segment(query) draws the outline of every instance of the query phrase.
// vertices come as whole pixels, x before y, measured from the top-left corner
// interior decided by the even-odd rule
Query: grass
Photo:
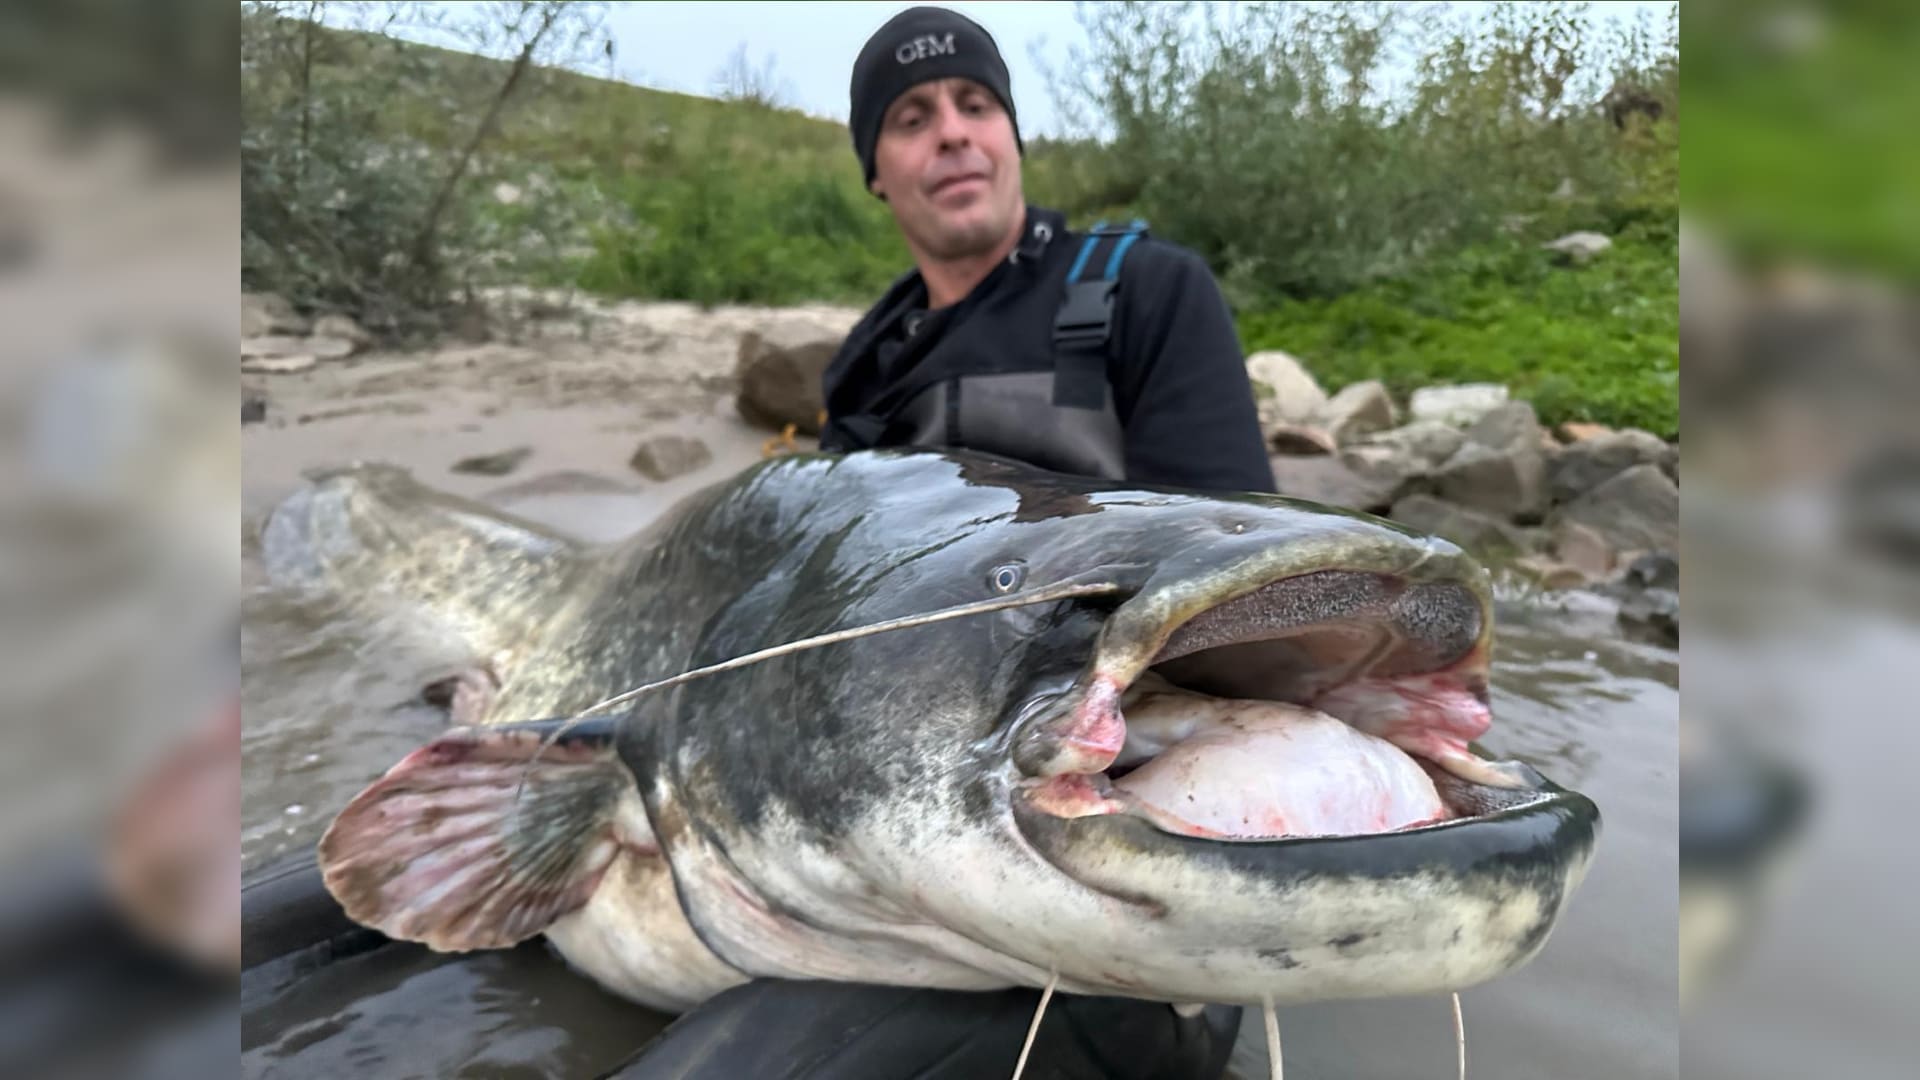
[[[1239,316],[1241,337],[1248,350],[1283,349],[1300,359],[1330,392],[1352,382],[1379,378],[1400,398],[1422,385],[1484,381],[1504,383],[1518,397],[1532,401],[1544,421],[1584,420],[1642,428],[1671,439],[1678,436],[1678,281],[1676,244],[1669,231],[1640,225],[1615,236],[1615,247],[1585,267],[1561,267],[1529,241],[1468,251],[1440,272],[1370,287],[1331,299],[1290,302]]]

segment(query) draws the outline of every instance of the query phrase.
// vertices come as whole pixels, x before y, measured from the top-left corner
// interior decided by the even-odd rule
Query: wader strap
[[[1100,221],[1088,232],[1066,278],[1064,296],[1054,323],[1055,374],[1052,401],[1055,406],[1100,410],[1105,406],[1107,391],[1107,346],[1112,333],[1113,299],[1125,254],[1137,239],[1146,234],[1146,223],[1137,219],[1125,227],[1110,228]]]

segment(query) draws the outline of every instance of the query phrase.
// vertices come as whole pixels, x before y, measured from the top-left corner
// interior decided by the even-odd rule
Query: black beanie
[[[854,148],[869,184],[873,180],[875,149],[886,110],[900,95],[918,83],[953,77],[969,78],[994,93],[1012,121],[1017,147],[1024,153],[1011,96],[1009,72],[992,37],[982,26],[954,12],[936,7],[914,7],[894,16],[868,40],[855,62],[850,87],[850,127]]]

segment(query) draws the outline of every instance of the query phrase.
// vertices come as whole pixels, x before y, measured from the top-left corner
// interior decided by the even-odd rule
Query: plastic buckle
[[[1110,334],[1112,314],[1111,297],[1117,283],[1112,280],[1082,281],[1067,284],[1067,296],[1056,317],[1054,328],[1054,341],[1071,344],[1096,343],[1104,342]]]

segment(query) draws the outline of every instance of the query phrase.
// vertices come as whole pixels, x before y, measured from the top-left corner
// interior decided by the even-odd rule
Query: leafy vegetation
[[[1436,18],[1394,6],[1242,5],[1227,19],[1183,5],[1120,3],[1086,10],[1087,42],[1052,92],[1079,125],[1071,138],[1029,139],[1027,194],[1079,221],[1136,216],[1210,260],[1235,306],[1247,349],[1283,348],[1304,359],[1328,388],[1377,376],[1402,393],[1426,382],[1496,380],[1533,399],[1546,420],[1583,418],[1677,434],[1678,25],[1608,29],[1578,6],[1498,5],[1473,17]],[[625,296],[720,302],[871,301],[910,261],[884,205],[865,192],[842,125],[780,108],[777,75],[737,52],[715,78],[723,100],[660,92],[581,74],[603,42],[594,5],[507,3],[467,15],[450,40],[492,33],[478,57],[378,33],[419,5],[248,5],[243,21],[245,283],[283,292],[304,308],[355,311],[380,330],[399,334],[482,285],[527,280]],[[1559,267],[1541,244],[1575,228],[1608,234],[1615,247],[1588,267]]]

